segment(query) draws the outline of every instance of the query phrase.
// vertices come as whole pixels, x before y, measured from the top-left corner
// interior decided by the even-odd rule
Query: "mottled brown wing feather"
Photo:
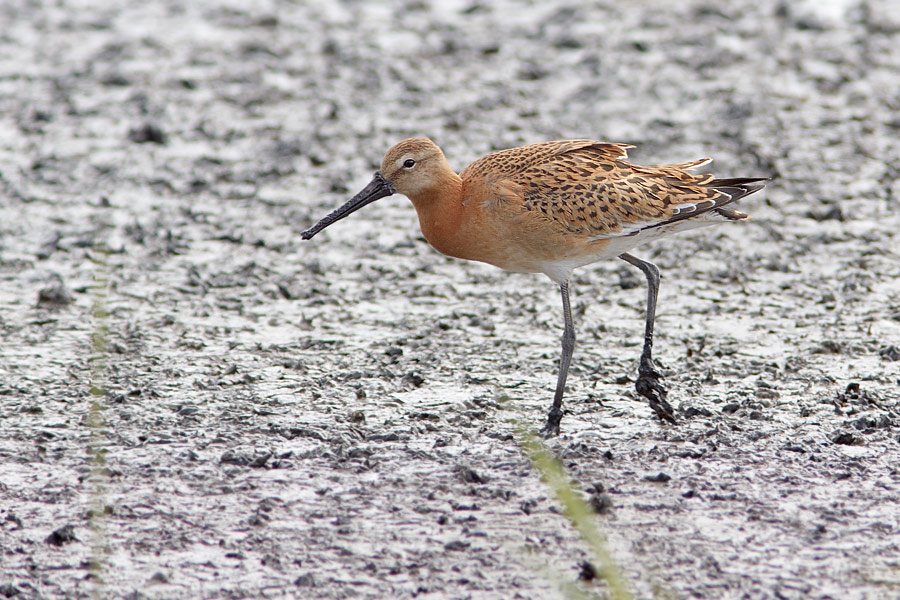
[[[672,165],[645,167],[626,162],[628,145],[605,143],[588,140],[570,140],[544,143],[491,154],[470,166],[463,174],[490,173],[492,178],[500,177],[519,190],[522,197],[522,210],[538,213],[540,217],[562,226],[567,232],[594,237],[633,235],[643,230],[698,216],[711,210],[717,209],[762,187],[752,186],[739,187],[740,194],[735,194],[734,180],[715,180],[711,174],[692,175],[688,170],[708,163],[710,158]],[[743,213],[718,211],[725,218],[744,218]],[[739,180],[744,184],[759,180]]]
[[[707,186],[713,179],[713,175],[693,175],[686,170],[707,163],[706,159],[681,164],[656,167],[641,167],[624,161],[625,150],[624,146],[594,142],[548,156],[511,176],[523,191],[523,210],[539,212],[545,218],[563,226],[568,232],[595,237],[633,234],[639,229],[669,222],[672,218],[696,216],[716,207],[719,198],[725,199],[722,193]]]
[[[521,200],[521,210],[557,224],[570,233],[602,238],[608,236],[633,235],[643,230],[695,217],[712,210],[729,219],[747,218],[745,214],[720,208],[739,198],[761,189],[762,185],[750,185],[762,179],[716,179],[710,174],[691,174],[688,170],[707,164],[711,159],[702,159],[678,164],[648,167],[625,162],[630,145],[578,139],[546,142],[492,153],[474,162],[461,173],[463,180],[482,178],[495,190],[495,201],[505,204]]]
[[[460,175],[462,179],[476,178],[486,176],[515,175],[535,166],[545,164],[553,164],[554,158],[570,153],[593,148],[597,151],[605,154],[611,158],[625,158],[627,154],[627,149],[635,147],[627,144],[605,143],[587,139],[572,139],[546,142],[494,152],[484,156],[469,165]]]

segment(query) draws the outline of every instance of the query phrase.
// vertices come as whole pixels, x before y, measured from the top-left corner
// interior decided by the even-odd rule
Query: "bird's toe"
[[[635,385],[637,392],[642,396],[648,400],[651,407],[660,419],[673,424],[677,423],[674,413],[674,409],[667,400],[668,392],[659,381],[660,375],[650,364],[649,369],[642,363],[638,378]]]
[[[546,439],[559,435],[560,431],[560,423],[563,415],[563,411],[557,407],[553,407],[548,414],[547,421],[540,432],[541,436]]]

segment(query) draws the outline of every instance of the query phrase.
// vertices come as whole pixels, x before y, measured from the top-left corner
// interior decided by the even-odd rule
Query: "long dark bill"
[[[302,239],[308,240],[325,228],[349,215],[363,207],[379,199],[394,194],[394,189],[390,182],[384,178],[380,171],[376,171],[371,182],[360,192],[347,202],[324,217],[318,223],[301,234]]]

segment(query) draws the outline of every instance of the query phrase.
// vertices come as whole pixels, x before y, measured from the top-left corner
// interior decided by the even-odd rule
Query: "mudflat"
[[[0,5],[0,593],[12,598],[562,598],[566,581],[603,598],[603,582],[577,580],[588,552],[516,440],[516,421],[539,429],[552,399],[562,325],[557,287],[544,276],[515,274],[443,257],[427,246],[406,198],[384,198],[305,243],[299,234],[367,183],[386,149],[402,138],[424,134],[438,142],[456,170],[492,150],[552,139],[585,137],[637,145],[629,154],[639,164],[664,164],[713,156],[711,170],[721,177],[770,177],[767,188],[737,205],[754,220],[679,234],[634,251],[662,269],[655,351],[680,423],[662,425],[633,390],[642,339],[646,287],[641,273],[618,260],[579,269],[571,286],[576,342],[561,435],[546,442],[586,498],[593,495],[611,548],[637,598],[886,599],[900,596],[900,134],[900,11],[892,1],[486,2],[121,2],[12,0]]]

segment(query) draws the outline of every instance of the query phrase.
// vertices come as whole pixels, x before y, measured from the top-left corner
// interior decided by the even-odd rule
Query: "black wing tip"
[[[733,202],[759,191],[765,187],[765,183],[760,183],[769,181],[769,178],[729,178],[725,179],[715,179],[707,184],[707,187],[711,188],[729,196],[726,202],[720,203],[719,206]]]
[[[764,177],[755,177],[749,178],[743,177],[741,178],[715,178],[709,185],[715,187],[713,186],[721,185],[730,186],[755,183],[765,181],[770,181],[772,178]]]
[[[719,179],[714,179],[706,185],[712,189],[727,188],[736,188],[757,191],[764,188],[766,184],[760,182],[768,182],[771,178],[723,178]]]

